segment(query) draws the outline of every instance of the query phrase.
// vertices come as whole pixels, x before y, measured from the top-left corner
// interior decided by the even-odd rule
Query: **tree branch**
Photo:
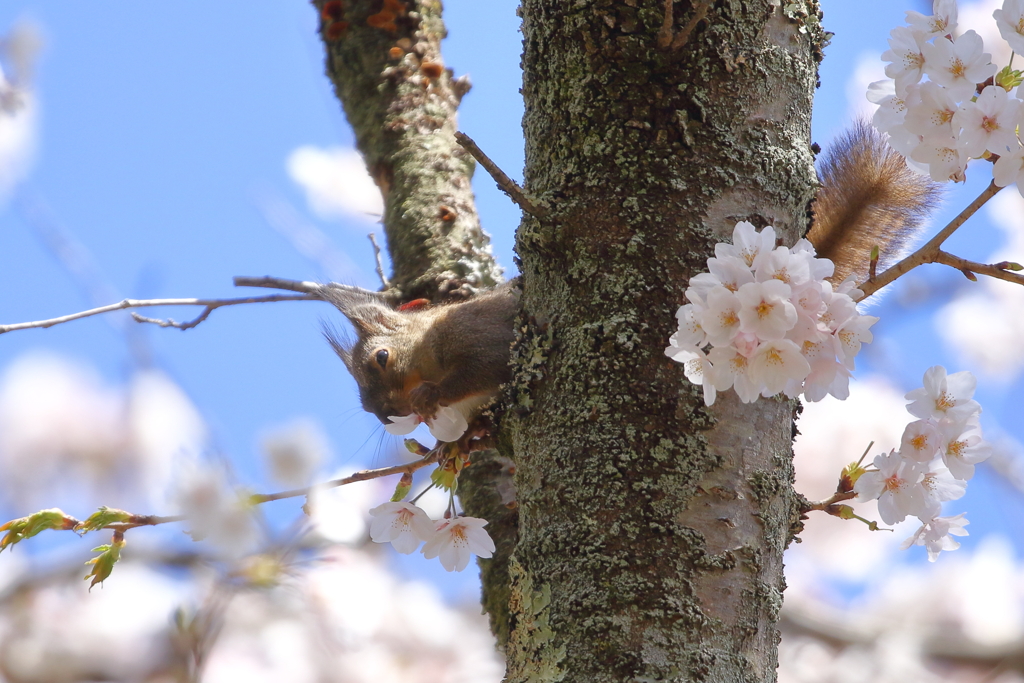
[[[501,190],[507,194],[521,209],[539,218],[545,217],[550,212],[545,208],[536,206],[527,198],[523,189],[500,169],[479,147],[469,136],[461,132],[455,132],[455,140],[474,157],[488,172]]]
[[[391,292],[381,292],[333,282],[325,283],[318,283],[310,281],[300,281],[270,276],[255,277],[249,276],[235,276],[232,283],[237,287],[252,287],[278,289],[289,291],[308,293],[322,299],[322,289],[327,288],[342,291],[357,293],[361,295],[389,300],[396,298]]]
[[[990,199],[1002,189],[993,182],[957,216],[937,234],[923,246],[885,271],[876,278],[871,278],[856,287],[864,293],[865,299],[906,273],[920,265],[939,262],[941,245],[947,239],[968,219]],[[1000,277],[1012,281],[1017,281],[1004,277]]]
[[[261,504],[267,502],[309,495],[315,490],[320,489],[333,488],[361,481],[365,481],[397,474],[412,473],[436,461],[440,451],[435,447],[421,459],[406,464],[376,469],[358,471],[350,476],[303,488],[268,494],[253,494],[247,499],[254,504]]]
[[[88,317],[121,310],[159,306],[205,306],[206,310],[196,319],[188,323],[180,323],[137,317],[140,322],[149,322],[186,329],[193,327],[207,317],[215,309],[227,306],[252,303],[261,303],[285,301],[320,300],[320,297],[312,295],[283,295],[279,294],[259,297],[248,297],[232,299],[203,299],[193,298],[141,300],[125,299],[120,302],[46,320],[0,325],[0,334],[23,329],[45,328]]]
[[[950,266],[962,271],[969,279],[976,280],[968,274],[981,274],[1017,284],[1024,285],[1024,275],[1007,270],[1017,265],[1005,261],[998,264],[984,264],[966,260],[943,251],[939,250],[933,262]]]

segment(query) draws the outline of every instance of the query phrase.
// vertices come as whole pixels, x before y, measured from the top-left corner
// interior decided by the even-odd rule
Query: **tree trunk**
[[[723,1],[713,4],[682,46],[658,47],[665,6],[663,0],[525,0],[522,6],[527,190],[552,210],[544,220],[525,219],[516,238],[523,269],[523,325],[516,351],[515,404],[503,426],[514,453],[519,506],[519,541],[510,562],[512,629],[507,649],[508,681],[773,680],[777,659],[776,623],[784,586],[781,557],[797,515],[790,457],[795,404],[775,398],[742,406],[730,390],[709,410],[677,365],[663,355],[689,277],[703,270],[715,242],[728,240],[737,220],[774,226],[790,245],[806,230],[815,181],[810,143],[810,111],[823,34],[815,4]],[[687,29],[701,7],[679,2],[667,42]]]

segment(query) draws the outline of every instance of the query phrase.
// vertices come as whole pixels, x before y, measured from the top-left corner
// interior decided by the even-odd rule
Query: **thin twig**
[[[977,273],[1017,284],[1024,285],[1024,275],[1009,271],[999,267],[999,264],[984,264],[966,260],[943,251],[939,249],[933,262],[953,267],[965,273]]]
[[[323,285],[315,282],[307,281],[300,281],[274,277],[270,276],[254,277],[248,276],[237,276],[232,279],[235,287],[253,287],[278,289],[313,294],[319,293]]]
[[[326,288],[355,293],[366,296],[385,299],[389,297],[386,293],[333,282],[322,284],[309,281],[300,281],[268,276],[257,277],[245,276],[237,276],[232,279],[236,287],[252,287],[278,289],[307,293],[323,299],[321,295],[323,289]]]
[[[368,236],[373,246],[376,264],[376,271],[385,290],[390,289],[390,284],[384,273],[381,255],[381,250],[375,238],[375,234],[372,231]]]
[[[163,524],[181,522],[188,518],[184,515],[165,516],[149,515],[134,515],[130,522],[110,524],[102,528],[123,532],[133,528],[145,526],[154,526]]]
[[[550,212],[545,208],[536,206],[527,198],[523,189],[503,172],[479,147],[470,137],[461,132],[455,132],[455,140],[474,157],[488,172],[502,191],[509,195],[511,199],[525,211],[539,218],[545,217]]]
[[[261,297],[250,297],[231,299],[200,299],[194,298],[141,300],[125,299],[120,302],[51,319],[5,325],[0,325],[0,334],[23,329],[46,328],[75,320],[125,309],[161,306],[204,306],[208,309],[193,323],[197,324],[214,309],[226,306],[251,303],[303,300],[316,300],[320,298],[312,295],[270,295]]]
[[[927,263],[939,262],[940,247],[958,228],[990,199],[1002,189],[993,182],[957,216],[927,243],[908,256],[886,270],[876,278],[870,279],[856,288],[863,292],[866,298],[918,266]],[[1004,277],[1000,279],[1010,279]]]
[[[832,505],[839,502],[852,499],[858,496],[856,492],[851,491],[849,492],[837,492],[827,499],[813,503],[809,503],[809,505],[801,508],[801,511],[805,512],[815,510],[825,510]]]
[[[315,490],[335,487],[397,474],[411,473],[434,462],[439,454],[439,450],[435,448],[421,459],[406,464],[357,472],[347,477],[308,487],[269,494],[254,494],[249,497],[249,501],[253,504],[257,504],[296,497],[307,496]]]

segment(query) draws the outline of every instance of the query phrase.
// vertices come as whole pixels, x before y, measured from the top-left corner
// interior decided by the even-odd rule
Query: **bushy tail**
[[[833,281],[837,284],[853,273],[861,283],[868,277],[871,248],[878,245],[880,256],[879,272],[902,257],[939,201],[941,186],[926,176],[920,175],[906,165],[904,157],[889,146],[884,136],[866,121],[860,121],[831,145],[821,161],[819,173],[822,186],[813,206],[814,222],[807,236],[820,257],[831,259],[837,265]]]

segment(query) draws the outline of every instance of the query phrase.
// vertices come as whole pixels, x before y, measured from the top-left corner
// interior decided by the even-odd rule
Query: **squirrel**
[[[433,417],[441,406],[453,406],[471,423],[479,410],[497,396],[501,385],[511,379],[509,360],[519,302],[518,287],[509,283],[465,301],[434,306],[421,299],[394,309],[369,293],[327,289],[326,296],[351,322],[358,338],[350,344],[326,327],[324,334],[357,382],[363,407],[387,425],[389,417],[415,413],[425,420]],[[806,236],[822,258],[829,258],[836,264],[832,282],[839,283],[853,274],[859,283],[867,279],[872,247],[879,246],[883,263],[893,262],[916,235],[938,199],[940,185],[908,168],[902,155],[890,148],[884,136],[866,122],[860,122],[837,139],[823,157],[820,172],[822,186],[813,205],[813,223]]]
[[[394,309],[372,296],[343,290],[327,289],[325,295],[350,321],[357,335],[355,343],[348,343],[332,330],[325,327],[325,336],[357,382],[363,408],[387,425],[389,416],[405,416],[414,413],[429,421],[443,405],[456,408],[470,424],[482,408],[497,396],[501,385],[510,380],[509,355],[514,336],[514,320],[519,308],[519,291],[510,282],[465,301],[432,306],[425,300],[416,300]]]

